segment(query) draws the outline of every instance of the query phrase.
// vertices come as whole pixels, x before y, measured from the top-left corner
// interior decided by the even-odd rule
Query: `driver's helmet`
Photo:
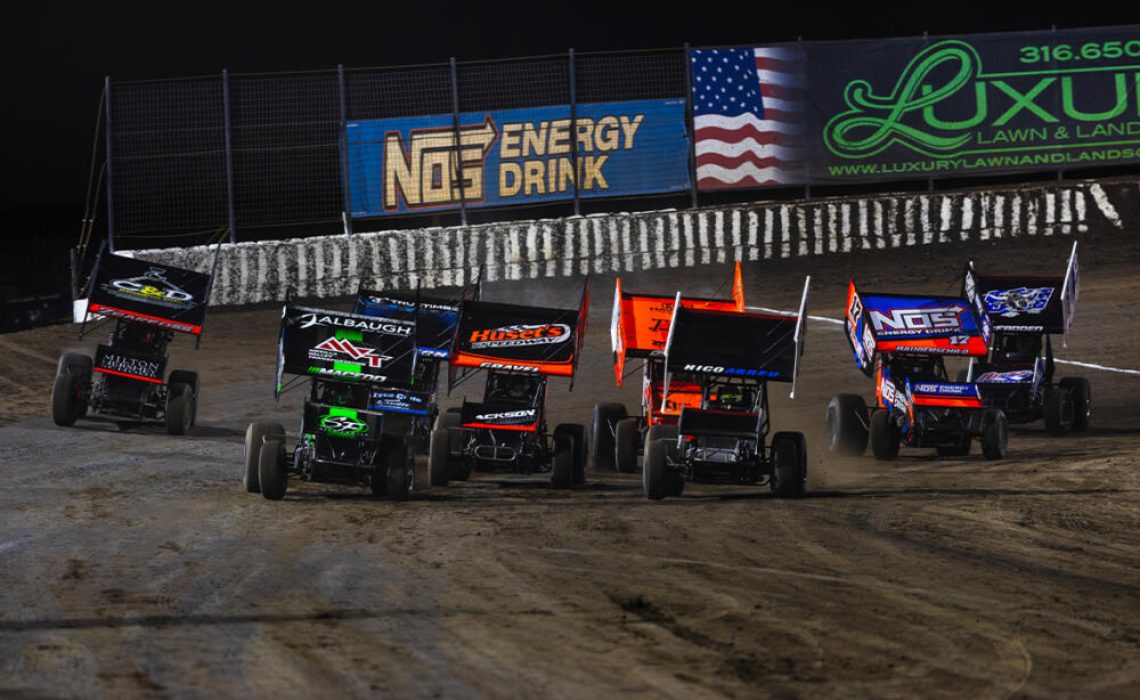
[[[749,406],[750,400],[750,393],[743,387],[732,385],[724,385],[715,389],[715,393],[710,394],[710,401],[715,407],[724,408],[745,408]]]
[[[524,401],[529,399],[529,383],[526,377],[510,375],[497,375],[492,378],[489,394],[491,399],[507,401]]]

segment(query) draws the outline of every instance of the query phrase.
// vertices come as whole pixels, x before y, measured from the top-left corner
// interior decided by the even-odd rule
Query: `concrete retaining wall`
[[[376,288],[405,289],[457,285],[471,281],[482,265],[489,281],[581,275],[590,272],[631,271],[692,266],[731,259],[755,260],[837,254],[853,251],[1012,237],[1070,235],[1082,232],[1134,228],[1139,183],[1094,181],[978,191],[896,195],[594,216],[461,227],[417,229],[223,245],[211,304],[234,305],[284,299],[287,288],[304,298],[352,295],[361,281]],[[134,256],[207,272],[213,248],[197,247],[133,251]]]

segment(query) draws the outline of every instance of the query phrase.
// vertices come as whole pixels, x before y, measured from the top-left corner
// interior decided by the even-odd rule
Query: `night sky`
[[[55,287],[66,264],[65,249],[78,235],[98,103],[104,75],[123,80],[214,74],[227,67],[232,73],[279,71],[423,63],[559,53],[572,46],[579,51],[701,45],[747,44],[783,40],[915,35],[927,30],[933,34],[1118,24],[1134,20],[1124,6],[1089,12],[1087,4],[1060,12],[1030,6],[980,10],[959,5],[909,3],[897,9],[882,4],[854,3],[838,11],[819,3],[795,3],[774,17],[764,10],[773,3],[729,5],[696,2],[693,12],[611,3],[409,3],[410,9],[390,9],[398,3],[378,2],[358,7],[323,3],[260,5],[234,2],[223,6],[194,3],[154,3],[108,7],[101,3],[39,3],[5,7],[2,55],[4,162],[0,200],[0,295],[11,294],[14,288]],[[42,273],[42,284],[28,281],[28,261]]]

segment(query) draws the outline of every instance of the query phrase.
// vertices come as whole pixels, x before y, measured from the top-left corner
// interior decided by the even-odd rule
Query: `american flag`
[[[700,190],[728,189],[777,184],[797,184],[805,181],[802,135],[802,115],[807,103],[803,54],[799,49],[781,47],[745,49],[700,49],[691,51],[697,181]]]

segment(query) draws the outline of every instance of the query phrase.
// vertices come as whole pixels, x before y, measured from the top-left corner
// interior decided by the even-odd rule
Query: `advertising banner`
[[[581,104],[576,106],[576,140],[572,133],[570,105],[461,113],[458,146],[452,114],[348,122],[346,126],[347,157],[353,218],[459,208],[461,197],[467,207],[512,206],[573,199],[576,182],[580,198],[639,195],[689,190],[690,186],[684,99]]]
[[[201,333],[207,305],[208,275],[171,266],[110,254],[100,264],[87,307],[89,312],[153,325],[171,330],[197,335]]]
[[[278,355],[278,385],[282,374],[313,375],[325,378],[376,383],[410,382],[415,363],[415,326],[413,322],[286,305],[282,318]]]
[[[1136,90],[1140,59],[1140,26],[963,36],[800,43],[765,47],[693,50],[691,60],[697,178],[701,190],[950,177],[1113,165],[1140,161],[1140,104]]]

